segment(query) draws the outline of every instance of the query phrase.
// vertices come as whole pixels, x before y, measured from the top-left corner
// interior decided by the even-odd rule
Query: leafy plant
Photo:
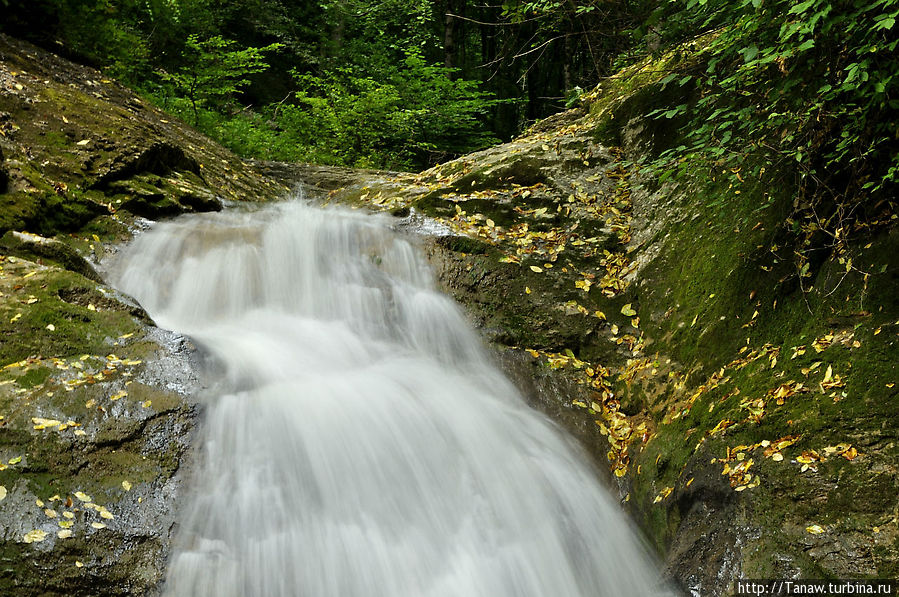
[[[681,87],[688,101],[654,111],[655,118],[681,119],[682,143],[664,153],[662,163],[704,163],[711,168],[739,165],[750,153],[757,159],[753,177],[763,170],[791,163],[800,173],[800,186],[807,197],[827,195],[837,200],[880,192],[899,181],[899,148],[895,131],[899,101],[899,39],[892,33],[899,10],[898,0],[807,0],[797,3],[787,0],[690,0],[675,7],[661,6],[653,18],[666,23],[670,40],[713,30],[700,62],[703,68],[671,73],[661,83]]]
[[[428,64],[417,51],[408,51],[402,63],[382,72],[378,80],[357,74],[350,68],[338,69],[323,76],[295,74],[300,90],[296,94],[296,103],[285,107],[278,121],[289,129],[306,132],[306,143],[316,148],[316,155],[327,156],[328,161],[357,166],[402,168],[426,162],[442,153],[460,153],[482,147],[496,140],[484,128],[481,118],[493,101],[480,91],[476,82],[451,78],[451,70]]]
[[[264,47],[252,47],[240,48],[232,41],[216,35],[202,41],[195,33],[187,37],[185,48],[184,64],[175,72],[160,71],[162,80],[172,84],[177,95],[186,98],[191,104],[195,124],[199,123],[199,111],[200,107],[221,109],[234,98],[238,91],[250,83],[248,76],[268,69],[264,54],[282,47],[277,42]]]

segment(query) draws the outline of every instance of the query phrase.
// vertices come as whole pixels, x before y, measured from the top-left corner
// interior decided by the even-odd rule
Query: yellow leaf
[[[839,455],[843,456],[842,457],[850,461],[856,458],[859,455],[855,447],[851,447]]]
[[[601,311],[600,310],[596,310],[593,314],[597,318],[605,320],[606,318],[605,314]]]
[[[74,496],[83,502],[91,502],[92,498],[86,494],[80,491],[74,492]]]
[[[89,139],[85,139],[76,143],[76,145],[80,146],[84,146],[88,144],[90,141]]]
[[[0,485],[0,501],[1,501],[6,498],[7,494],[8,494],[7,490],[4,486]]]
[[[113,519],[115,515],[111,514],[108,510],[102,510],[100,513],[101,518],[108,519]]]
[[[79,568],[83,567],[85,565],[80,561],[76,561],[75,564],[76,567]]]
[[[54,427],[61,425],[61,421],[53,419],[47,419],[43,418],[33,417],[32,420],[34,430],[42,430],[47,428]]]
[[[628,317],[632,317],[636,315],[636,311],[632,307],[631,303],[626,303],[621,309],[621,313]]]
[[[132,487],[132,485],[128,480],[124,480],[121,484],[125,491],[130,491]]]
[[[543,272],[543,269],[541,267],[532,265],[530,268],[533,271],[537,273],[539,273]]]
[[[54,324],[48,324],[46,327],[47,330],[51,331],[55,331],[55,328]]]
[[[96,522],[91,522],[91,527],[95,529],[101,529],[106,528],[106,525],[102,523]]]
[[[525,290],[526,294],[531,294],[532,291],[531,290],[529,287],[526,287]]]
[[[825,532],[825,531],[826,530],[819,525],[815,524],[806,527],[806,531],[812,534],[821,534]]]
[[[68,538],[72,536],[72,531],[67,529],[63,529],[65,530],[59,530],[57,534],[60,539],[64,539]]]
[[[56,518],[57,514],[54,510],[50,509],[45,509],[44,512],[47,517],[52,518]]]
[[[23,541],[28,544],[38,542],[42,542],[47,537],[48,533],[42,530],[36,529],[24,534]]]
[[[74,513],[67,511],[65,512],[63,512],[63,517],[64,517],[68,519],[73,519],[74,517]]]

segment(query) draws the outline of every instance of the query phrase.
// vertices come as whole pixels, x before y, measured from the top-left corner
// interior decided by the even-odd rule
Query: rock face
[[[648,62],[615,77],[587,97],[582,108],[553,118],[508,144],[460,158],[420,174],[360,183],[331,194],[332,200],[395,213],[399,224],[428,232],[424,241],[443,287],[466,306],[472,319],[492,342],[515,380],[607,464],[624,505],[633,513],[684,590],[699,595],[733,594],[736,578],[895,578],[899,572],[899,453],[896,422],[899,418],[899,302],[895,253],[899,248],[895,215],[843,223],[825,241],[812,215],[795,205],[790,173],[766,181],[700,182],[684,177],[675,184],[634,164],[673,143],[671,126],[647,119],[666,69]]]
[[[0,35],[0,145],[4,159],[1,167],[7,180],[5,192],[0,198],[0,231],[23,229],[48,236],[64,231],[77,231],[98,216],[111,215],[120,210],[147,217],[172,215],[186,211],[220,209],[222,200],[249,200],[274,197],[284,191],[281,186],[260,175],[247,164],[95,70],[76,65],[23,42]]]
[[[155,327],[141,307],[104,284],[97,264],[142,225],[139,216],[154,218],[190,211],[221,209],[223,201],[274,199],[286,190],[189,128],[163,114],[97,71],[75,65],[21,42],[0,35],[0,445],[0,594],[13,596],[140,595],[153,593],[161,580],[174,519],[175,506],[198,408],[192,397],[202,386],[192,362],[197,352],[187,339]]]

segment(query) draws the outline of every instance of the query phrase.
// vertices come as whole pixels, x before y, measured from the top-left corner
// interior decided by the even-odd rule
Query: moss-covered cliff
[[[800,195],[788,166],[753,177],[753,164],[728,164],[725,171],[667,172],[640,166],[679,140],[672,122],[646,118],[671,91],[661,84],[671,54],[626,70],[587,96],[580,108],[545,121],[511,143],[458,159],[423,173],[338,191],[333,200],[389,210],[413,223],[420,216],[437,219],[446,235],[428,243],[442,285],[463,303],[509,364],[529,360],[542,405],[607,459],[620,494],[683,587],[702,595],[731,594],[735,578],[895,577],[899,572],[899,426],[897,270],[894,256],[899,247],[893,204],[860,219],[837,206],[825,215],[793,199]],[[547,377],[567,380],[568,385],[546,384]]]

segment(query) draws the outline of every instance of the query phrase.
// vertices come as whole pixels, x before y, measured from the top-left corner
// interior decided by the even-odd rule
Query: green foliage
[[[309,131],[308,142],[323,159],[359,166],[409,167],[416,163],[427,163],[429,155],[444,153],[463,153],[496,141],[485,130],[480,119],[492,103],[473,81],[451,78],[449,69],[427,64],[418,52],[408,52],[402,63],[381,73],[378,79],[357,75],[349,69],[339,69],[324,77],[297,75],[300,90],[296,95],[297,103],[285,108],[282,122],[290,121],[293,129]]]
[[[660,7],[652,18],[666,24],[666,32],[671,41],[714,30],[700,60],[685,61],[703,66],[670,73],[661,83],[681,88],[682,102],[655,110],[653,117],[674,120],[682,131],[681,144],[663,153],[659,167],[736,167],[751,153],[758,165],[744,176],[760,177],[766,169],[788,166],[798,170],[800,190],[806,198],[827,196],[832,200],[867,199],[885,191],[899,180],[899,144],[895,133],[899,109],[899,38],[892,32],[899,12],[899,0],[807,0],[797,3],[790,0],[693,0]]]
[[[185,46],[184,61],[177,71],[172,73],[161,71],[161,80],[167,83],[171,83],[177,95],[190,101],[192,107],[194,125],[199,123],[199,107],[223,109],[232,101],[239,90],[249,84],[249,76],[266,70],[268,66],[264,58],[265,53],[281,48],[281,44],[275,43],[261,48],[255,47],[237,48],[235,42],[216,36],[201,41],[195,33],[188,36]]]
[[[389,0],[375,3],[368,0],[324,0],[312,3],[301,0],[239,0],[223,3],[206,0],[36,0],[28,7],[14,7],[0,27],[58,50],[60,39],[68,53],[90,61],[241,154],[285,160],[299,159],[349,165],[414,168],[428,165],[436,159],[479,148],[496,140],[487,130],[493,103],[477,81],[440,66],[442,19],[431,0]]]

